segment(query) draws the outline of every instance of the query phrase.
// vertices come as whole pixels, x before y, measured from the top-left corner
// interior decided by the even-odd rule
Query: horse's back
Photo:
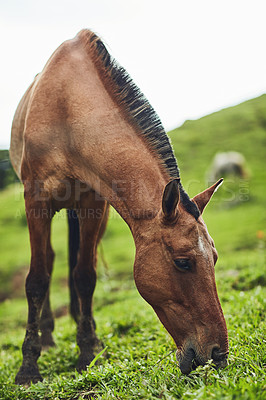
[[[102,71],[95,60],[94,48],[90,46],[90,31],[83,31],[73,39],[63,43],[50,58],[43,70],[38,76],[31,90],[30,99],[26,105],[26,111],[22,128],[18,134],[23,144],[18,152],[16,141],[13,141],[12,148],[20,161],[21,169],[20,175],[23,181],[41,181],[51,194],[63,180],[77,180],[89,183],[93,188],[98,176],[105,176],[107,170],[113,169],[115,175],[118,169],[112,160],[117,159],[121,166],[121,153],[127,152],[129,148],[133,149],[138,157],[139,150],[136,146],[136,140],[143,150],[149,154],[148,149],[141,138],[135,134],[135,127],[128,122],[121,108],[110,94],[111,84],[105,82]],[[16,119],[20,120],[22,116],[18,115]],[[14,165],[18,163],[14,156]],[[121,132],[125,133],[121,139]]]
[[[71,123],[73,126],[73,121],[77,121],[82,111],[82,101],[84,93],[83,86],[85,76],[84,72],[88,67],[87,55],[82,42],[78,36],[75,38],[65,42],[55,51],[48,61],[43,70],[35,79],[21,100],[14,115],[11,134],[10,155],[12,164],[18,176],[21,178],[21,167],[23,160],[27,159],[29,164],[37,159],[41,165],[48,157],[50,165],[53,159],[60,160],[60,153],[66,153],[69,149],[69,145],[73,144],[73,136],[71,130]],[[56,149],[56,157],[52,156]]]

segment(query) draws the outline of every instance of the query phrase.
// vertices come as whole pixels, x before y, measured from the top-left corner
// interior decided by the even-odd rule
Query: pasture
[[[230,344],[229,365],[223,370],[215,370],[210,363],[194,371],[188,376],[182,375],[175,360],[175,345],[150,307],[138,294],[133,279],[134,246],[128,227],[113,210],[98,255],[98,281],[94,298],[94,307],[98,335],[105,345],[105,352],[99,355],[98,362],[80,375],[74,370],[79,353],[75,338],[76,330],[75,324],[68,315],[67,262],[67,222],[64,210],[55,216],[53,224],[52,241],[56,254],[51,293],[52,307],[56,317],[54,336],[57,346],[42,354],[38,362],[44,381],[26,388],[14,385],[15,376],[22,359],[21,347],[25,331],[27,307],[24,291],[24,280],[30,260],[29,240],[24,211],[23,191],[20,184],[13,184],[0,192],[1,205],[0,210],[1,255],[0,264],[0,399],[7,399],[209,399],[265,399],[265,238],[265,213],[266,181],[265,158],[266,132],[266,95],[207,116],[197,121],[188,121],[170,134],[180,169],[183,185],[191,197],[206,187],[205,174],[216,151],[239,151],[245,156],[251,176],[247,180],[229,177],[213,198],[204,213],[204,218],[219,254],[216,272],[218,291],[227,323]]]

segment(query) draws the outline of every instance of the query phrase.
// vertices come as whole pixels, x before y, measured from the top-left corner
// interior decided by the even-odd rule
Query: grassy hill
[[[263,369],[265,358],[263,347],[265,332],[263,321],[265,310],[265,219],[266,176],[265,161],[266,139],[266,94],[234,107],[223,110],[195,121],[186,121],[183,126],[170,132],[183,183],[191,197],[206,187],[205,176],[215,154],[224,151],[239,151],[245,156],[249,173],[249,179],[242,179],[229,176],[204,213],[204,218],[220,255],[216,270],[218,290],[227,322],[230,340],[229,366],[224,371],[216,371],[210,365],[200,368],[188,377],[182,376],[175,362],[173,343],[148,305],[141,299],[134,286],[132,269],[134,260],[134,246],[128,227],[113,210],[99,253],[97,285],[94,304],[98,334],[107,346],[107,357],[101,359],[101,363],[81,375],[74,372],[78,351],[75,341],[75,326],[67,314],[68,301],[67,280],[67,224],[64,210],[58,214],[53,223],[52,241],[56,254],[56,258],[52,286],[52,306],[57,317],[55,332],[57,347],[42,355],[39,362],[41,372],[45,378],[44,382],[32,386],[28,389],[15,387],[13,383],[21,357],[21,346],[23,339],[27,310],[24,292],[24,280],[29,263],[29,244],[21,184],[14,184],[0,192],[1,207],[0,214],[1,257],[0,262],[0,318],[1,322],[0,341],[0,399],[86,399],[90,398],[109,399],[210,399],[262,399],[265,388]]]
[[[169,133],[176,153],[185,187],[192,196],[205,188],[205,174],[216,152],[237,151],[245,156],[251,179],[245,180],[232,177],[226,177],[225,182],[216,194],[209,206],[208,210],[204,216],[210,231],[213,235],[219,250],[230,252],[257,248],[257,232],[265,227],[265,190],[266,170],[265,166],[266,148],[266,95],[245,102],[237,106],[225,109],[202,118],[196,121],[186,121],[183,126]]]

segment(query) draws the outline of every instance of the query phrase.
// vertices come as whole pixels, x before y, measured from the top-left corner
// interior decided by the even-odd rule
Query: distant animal
[[[248,174],[246,166],[246,162],[245,158],[241,153],[233,151],[227,152],[220,152],[215,155],[209,170],[206,175],[206,179],[208,183],[214,182],[218,179],[217,177],[230,175],[237,176],[241,178],[247,178]]]
[[[214,268],[217,258],[217,252],[202,217],[202,213],[216,188],[221,184],[222,179],[190,200],[180,181],[179,170],[170,142],[156,113],[125,70],[109,54],[101,39],[89,30],[82,30],[74,39],[64,42],[53,54],[40,74],[36,77],[19,104],[13,120],[10,154],[13,165],[24,186],[25,204],[31,247],[31,258],[30,269],[26,279],[26,292],[28,303],[28,319],[25,338],[22,348],[23,358],[22,366],[16,376],[16,384],[28,384],[42,379],[37,364],[41,349],[54,344],[52,334],[54,323],[49,301],[49,285],[52,272],[54,254],[50,240],[50,225],[55,212],[63,208],[68,208],[70,263],[71,312],[78,325],[77,332],[77,341],[80,351],[77,367],[78,371],[86,369],[94,357],[98,343],[92,309],[92,298],[96,282],[96,251],[107,222],[109,203],[115,208],[130,228],[135,242],[136,252],[134,267],[134,276],[137,288],[143,297],[153,308],[161,321],[173,338],[177,347],[177,359],[183,373],[188,373],[196,366],[212,358],[217,367],[226,365],[228,352],[228,338],[226,324],[216,290]]]

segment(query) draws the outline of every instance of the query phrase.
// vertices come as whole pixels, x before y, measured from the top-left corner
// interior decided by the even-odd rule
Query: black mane
[[[180,178],[179,170],[170,141],[157,114],[146,98],[127,72],[115,59],[111,57],[105,46],[99,37],[95,34],[91,34],[90,39],[90,43],[95,45],[98,57],[101,61],[106,75],[107,73],[115,87],[115,91],[114,95],[123,107],[129,119],[138,127],[141,134],[151,150],[158,155],[160,162],[168,173],[171,179]],[[181,201],[186,210],[198,220],[200,213],[195,203],[191,201],[188,195],[185,191],[181,183],[179,184]]]

